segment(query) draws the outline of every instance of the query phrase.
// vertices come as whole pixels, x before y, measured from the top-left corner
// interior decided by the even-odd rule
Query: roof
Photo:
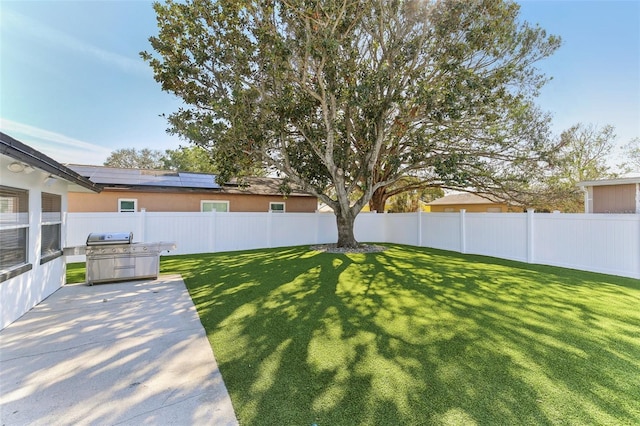
[[[108,186],[142,186],[165,187],[211,189],[220,189],[220,185],[215,182],[215,175],[202,173],[180,172],[161,170],[135,169],[109,167],[103,166],[80,165],[69,164],[69,167],[81,175],[96,183]]]
[[[143,190],[210,191],[229,193],[263,195],[281,194],[280,187],[283,179],[263,177],[253,177],[245,178],[245,182],[241,185],[234,181],[224,185],[219,185],[216,181],[216,175],[212,174],[163,170],[134,169],[87,165],[80,165],[70,164],[70,168],[95,183],[106,187]],[[297,190],[293,190],[290,195],[305,196],[310,196],[310,194]]]
[[[463,204],[467,205],[476,204],[490,204],[501,203],[500,201],[496,201],[488,199],[476,194],[470,193],[457,193],[455,194],[450,194],[426,204],[427,205],[456,205]]]
[[[0,154],[10,157],[18,161],[62,179],[72,184],[76,185],[94,192],[99,192],[102,190],[101,186],[80,175],[74,171],[40,152],[4,133],[0,132]]]
[[[610,179],[605,179],[589,181],[582,181],[577,183],[577,186],[581,187],[596,186],[626,185],[627,184],[640,184],[640,176],[633,176],[629,177],[626,177]]]

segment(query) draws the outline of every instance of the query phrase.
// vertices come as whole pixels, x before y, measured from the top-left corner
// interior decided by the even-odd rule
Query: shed
[[[640,214],[640,175],[611,179],[606,179],[590,181],[582,181],[577,184],[584,191],[584,199],[585,213],[597,213]]]
[[[68,194],[70,190],[92,193],[100,193],[100,187],[61,164],[8,135],[0,131],[0,325],[0,329],[6,327],[59,288],[65,283],[66,267],[62,252],[67,234],[65,216],[68,203]]]

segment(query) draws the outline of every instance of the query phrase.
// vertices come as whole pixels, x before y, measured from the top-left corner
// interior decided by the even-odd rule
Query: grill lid
[[[133,232],[110,232],[108,233],[90,233],[87,239],[86,245],[89,246],[103,245],[118,244],[131,244],[133,239]]]

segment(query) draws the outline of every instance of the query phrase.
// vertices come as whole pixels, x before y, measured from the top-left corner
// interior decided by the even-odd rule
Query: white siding
[[[40,261],[41,223],[41,196],[42,192],[61,195],[62,213],[67,210],[67,183],[58,179],[45,187],[44,182],[48,175],[37,170],[30,173],[14,173],[7,171],[5,163],[0,163],[2,170],[2,185],[22,189],[29,190],[29,214],[28,259],[31,269],[4,281],[0,282],[0,330],[17,319],[58,289],[64,284],[66,266],[64,257],[55,258],[41,265]],[[65,246],[66,224],[63,216],[61,242]]]

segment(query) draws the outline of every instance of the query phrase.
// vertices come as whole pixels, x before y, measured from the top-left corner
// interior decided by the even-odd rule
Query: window
[[[41,264],[58,257],[62,254],[61,243],[61,225],[62,221],[61,202],[61,196],[59,195],[46,193],[42,192],[42,215],[41,230],[42,234],[41,243]]]
[[[501,213],[502,211],[503,210],[499,207],[488,207],[487,210],[487,212],[492,213]]]
[[[137,210],[137,199],[118,199],[118,211],[121,212],[136,212]]]
[[[2,186],[0,186],[0,282],[16,275],[8,273],[27,263],[28,259],[29,215],[29,192],[25,190]],[[20,269],[18,273],[24,272]]]
[[[282,213],[285,212],[285,203],[283,202],[270,202],[269,207],[269,211],[274,212]]]
[[[444,207],[444,212],[455,212],[455,209],[450,207],[446,207],[445,209]]]
[[[207,200],[201,200],[201,212],[229,212],[229,201]]]

